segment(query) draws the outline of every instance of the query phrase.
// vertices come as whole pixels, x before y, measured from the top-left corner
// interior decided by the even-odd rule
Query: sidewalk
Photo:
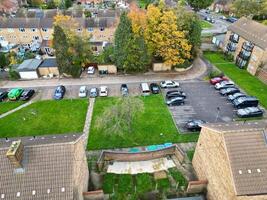
[[[201,58],[197,58],[194,62],[194,66],[189,70],[185,72],[179,73],[157,73],[153,74],[131,75],[125,75],[119,76],[113,75],[109,75],[102,77],[89,78],[71,79],[67,78],[61,79],[49,79],[45,80],[43,79],[35,80],[13,81],[0,81],[0,87],[5,88],[24,87],[22,88],[33,87],[53,87],[59,85],[63,85],[67,86],[72,85],[84,85],[103,84],[107,84],[105,85],[112,84],[130,83],[151,82],[157,82],[168,79],[175,80],[183,81],[184,80],[188,80],[199,79],[205,75],[208,68],[205,63]]]

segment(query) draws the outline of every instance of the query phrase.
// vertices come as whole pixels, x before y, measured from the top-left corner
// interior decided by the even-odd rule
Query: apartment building
[[[224,45],[224,51],[227,53],[232,54],[237,65],[241,68],[246,68],[247,66],[247,71],[253,75],[257,75],[258,69],[261,68],[267,68],[267,26],[264,25],[252,20],[242,17],[236,22],[228,27],[228,30],[225,38]]]
[[[205,180],[208,182],[207,187],[207,200],[267,200],[267,187],[266,183],[267,177],[267,172],[266,168],[267,164],[267,121],[251,121],[249,122],[239,122],[208,124],[203,125],[199,139],[197,143],[192,163],[197,176],[201,180]]]
[[[61,200],[83,200],[83,192],[88,191],[88,186],[89,174],[84,146],[84,135],[78,134],[69,134],[65,135],[54,135],[30,137],[0,139],[0,200],[12,200],[16,199],[23,200],[42,200],[46,199]]]
[[[0,18],[0,40],[8,41],[13,44],[18,44],[29,45],[34,42],[42,43],[47,45],[52,39],[53,35],[53,26],[54,18],[53,20],[54,15],[48,17],[44,16],[40,17],[33,16],[35,17],[5,18]],[[97,52],[102,50],[103,46],[107,44],[112,43],[114,38],[114,34],[118,23],[119,17],[118,12],[114,11],[102,11],[96,12],[96,10],[91,18],[85,18],[80,15],[74,15],[71,13],[62,13],[72,16],[77,23],[79,27],[75,30],[78,34],[82,34],[92,38],[90,40],[93,50]]]

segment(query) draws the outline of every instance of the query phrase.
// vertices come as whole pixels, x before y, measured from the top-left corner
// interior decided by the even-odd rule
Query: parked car
[[[179,83],[174,81],[168,80],[164,81],[163,80],[160,84],[161,88],[175,88],[179,87]]]
[[[222,82],[215,84],[215,89],[219,90],[222,89],[226,88],[233,87],[235,86],[233,82],[231,81],[222,81]]]
[[[127,96],[129,94],[129,90],[127,84],[122,84],[120,89],[122,96]]]
[[[160,88],[158,84],[156,83],[151,83],[150,85],[150,89],[153,94],[156,94],[160,93]]]
[[[99,95],[100,97],[104,97],[108,96],[108,90],[107,86],[101,86],[99,91]]]
[[[187,121],[185,126],[188,130],[193,131],[199,131],[201,130],[201,126],[199,126],[207,122],[204,122],[206,121],[196,119],[192,119],[194,120],[189,120],[188,123]]]
[[[90,74],[91,75],[95,73],[95,68],[93,66],[89,66],[87,70],[87,74]]]
[[[225,20],[227,21],[229,21],[227,22],[233,23],[237,21],[238,19],[234,17],[230,17]]]
[[[242,118],[253,117],[259,117],[263,116],[263,112],[260,108],[256,107],[246,107],[248,108],[238,109],[237,112],[237,116]]]
[[[256,97],[248,96],[246,97],[240,97],[234,100],[233,100],[232,104],[233,102],[234,107],[239,108],[253,107],[257,107],[259,102],[257,98]]]
[[[228,98],[226,98],[230,101],[234,101],[233,100],[240,97],[244,97],[248,95],[238,92],[231,95],[228,95]]]
[[[31,89],[27,89],[29,90],[24,90],[24,91],[21,96],[20,99],[24,101],[28,100],[35,94],[35,90]]]
[[[1,89],[0,94],[0,102],[1,102],[7,98],[8,94],[8,92],[6,91],[2,91]]]
[[[209,16],[206,17],[203,19],[211,23],[215,23],[215,20],[211,17],[207,17]]]
[[[240,92],[240,90],[234,87],[230,87],[228,88],[222,89],[219,91],[221,95],[231,95],[235,93]]]
[[[60,85],[56,87],[53,98],[57,100],[59,100],[63,98],[66,91],[65,87],[62,85]]]
[[[213,86],[214,85],[223,81],[228,81],[228,78],[223,76],[221,77],[215,77],[211,79],[210,78],[210,82]]]
[[[79,90],[79,97],[82,98],[86,97],[87,95],[87,90],[86,86],[81,86]]]
[[[169,106],[174,106],[183,105],[184,103],[184,98],[182,97],[173,97],[175,98],[167,99],[166,100],[166,104]]]
[[[186,98],[186,96],[185,92],[176,90],[171,90],[172,91],[168,91],[166,94],[166,98],[181,97]]]
[[[141,83],[140,86],[140,88],[142,96],[149,96],[150,94],[150,90],[148,84],[149,83]]]
[[[19,99],[24,90],[21,88],[14,88],[16,89],[11,89],[8,94],[9,101],[10,100],[15,100]]]
[[[89,96],[92,98],[94,98],[98,96],[98,89],[94,87],[95,88],[91,88],[90,91]]]

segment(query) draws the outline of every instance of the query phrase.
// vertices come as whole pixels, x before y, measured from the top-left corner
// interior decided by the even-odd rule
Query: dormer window
[[[44,32],[47,32],[49,30],[46,28],[42,28],[43,33]]]
[[[77,32],[81,32],[82,30],[83,29],[79,28],[78,27]]]
[[[25,28],[19,28],[20,33],[21,32],[25,32]]]
[[[104,27],[100,27],[100,31],[104,31],[106,29]]]
[[[31,28],[31,31],[34,32],[37,30],[35,28]]]

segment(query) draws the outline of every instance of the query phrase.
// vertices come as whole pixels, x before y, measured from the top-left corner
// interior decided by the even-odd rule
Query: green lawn
[[[1,119],[0,120],[0,126],[1,128],[0,137],[11,137],[40,135],[53,134],[58,134],[79,132],[83,132],[84,123],[86,115],[88,103],[88,100],[83,100],[78,99],[74,100],[65,100],[55,101],[53,100],[36,102],[24,108]]]
[[[213,27],[214,26],[210,23],[204,20],[202,20],[200,21],[201,25],[201,28],[204,29],[208,29]]]
[[[260,100],[260,104],[266,108],[267,108],[267,85],[262,82],[256,77],[251,75],[250,73],[243,69],[238,68],[235,64],[225,60],[222,53],[214,52],[204,52],[204,57],[207,59],[231,79],[241,88],[248,94],[254,96],[255,96]]]
[[[133,121],[133,126],[132,124],[133,132],[131,133],[126,133],[122,136],[115,134],[106,134],[99,130],[95,128],[95,123],[97,116],[103,112],[106,106],[110,106],[116,103],[117,99],[116,97],[100,98],[96,99],[93,114],[88,145],[88,149],[103,149],[125,147],[139,146],[155,144],[159,144],[167,142],[188,142],[197,141],[198,137],[198,134],[188,134],[182,135],[178,133],[176,128],[174,124],[170,113],[161,95],[152,95],[148,97],[139,97],[144,101],[145,111]]]
[[[16,101],[14,102],[1,102],[0,105],[0,114],[6,113],[7,112],[23,104],[25,102],[21,101]]]

